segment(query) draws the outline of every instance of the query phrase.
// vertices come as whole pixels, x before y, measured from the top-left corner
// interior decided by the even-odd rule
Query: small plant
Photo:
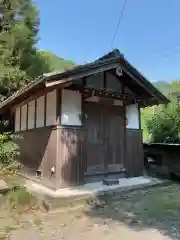
[[[16,209],[21,211],[26,211],[37,208],[37,198],[34,196],[23,187],[19,187],[19,188],[12,189],[8,194],[7,196],[7,200],[8,206],[12,209]]]
[[[36,215],[33,220],[33,222],[35,226],[40,228],[42,224],[42,221],[40,219],[40,217],[39,219]]]

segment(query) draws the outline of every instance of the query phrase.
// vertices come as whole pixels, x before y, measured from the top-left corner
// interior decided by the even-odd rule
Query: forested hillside
[[[40,24],[39,13],[37,7],[33,4],[32,0],[2,0],[0,3],[0,71],[0,101],[6,98],[14,92],[31,81],[38,76],[45,72],[66,69],[75,64],[71,61],[67,61],[57,56],[51,52],[47,51],[39,51],[36,46],[39,38],[38,31],[39,33],[39,22]]]
[[[161,92],[167,96],[169,92],[169,88],[171,87],[171,83],[168,83],[164,81],[158,81],[154,83],[154,86],[160,90]]]

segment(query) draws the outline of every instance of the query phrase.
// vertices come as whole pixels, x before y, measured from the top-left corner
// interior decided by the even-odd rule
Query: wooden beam
[[[45,84],[46,88],[52,87],[58,85],[59,85],[63,88],[65,88],[71,85],[72,83],[72,81],[71,80],[63,79],[64,80],[59,80],[50,82],[46,82]]]
[[[130,100],[132,101],[136,100],[136,102],[140,102],[144,99],[141,98],[132,96],[133,95],[119,93],[115,92],[97,89],[91,88],[84,88],[83,86],[75,85],[73,87],[69,88],[67,88],[73,90],[78,91],[85,95],[85,99],[92,96],[96,96],[104,98],[108,98],[113,99],[126,101]]]
[[[63,78],[60,80],[49,82],[45,82],[45,86],[48,87],[69,82],[72,84],[72,82],[70,81],[78,80],[85,77],[95,74],[99,73],[112,69],[119,67],[119,63],[112,63],[105,66],[104,66],[88,70],[84,70],[83,72],[76,74],[73,75],[68,77]]]
[[[125,73],[138,84],[150,94],[150,96],[154,96],[156,98],[155,94],[153,93],[152,92],[147,86],[146,87],[144,83],[142,83],[142,81],[137,78],[131,73],[129,73],[131,72],[126,69],[128,68],[123,67],[122,64],[120,65]]]

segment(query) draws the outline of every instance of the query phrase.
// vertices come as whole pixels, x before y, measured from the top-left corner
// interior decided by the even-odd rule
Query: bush
[[[149,133],[151,137],[151,141],[153,142],[172,143],[180,143],[180,107],[177,101],[172,101],[168,106],[160,108],[158,108],[158,110],[151,119],[146,120],[146,125]]]
[[[17,144],[13,141],[14,136],[8,133],[2,133],[4,134],[0,134],[0,162],[1,168],[3,167],[8,168],[12,168],[18,165],[17,163],[17,159],[19,155],[19,148]]]

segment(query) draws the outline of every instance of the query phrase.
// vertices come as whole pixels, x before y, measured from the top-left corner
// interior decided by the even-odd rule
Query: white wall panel
[[[126,106],[126,116],[128,123],[126,127],[127,128],[135,129],[139,129],[139,113],[138,106],[137,104],[133,104],[133,105]]]
[[[75,91],[67,90],[62,90],[61,107],[61,124],[64,125],[69,125],[80,126],[82,125],[81,118],[81,94]]]
[[[20,131],[20,107],[17,107],[15,111],[15,132],[16,132]]]
[[[56,123],[56,90],[52,90],[54,91],[47,93],[46,111],[46,126],[53,125],[57,124]]]
[[[27,121],[27,104],[26,104],[22,106],[21,109],[21,130],[23,131],[27,129],[27,125],[26,127]]]
[[[33,129],[34,127],[34,122],[35,118],[34,120],[35,116],[35,100],[33,100],[29,102],[28,105],[28,129]]]
[[[38,98],[37,101],[36,112],[37,110],[36,115],[36,128],[41,127],[45,126],[44,125],[44,102],[45,98],[46,97],[42,96]]]

